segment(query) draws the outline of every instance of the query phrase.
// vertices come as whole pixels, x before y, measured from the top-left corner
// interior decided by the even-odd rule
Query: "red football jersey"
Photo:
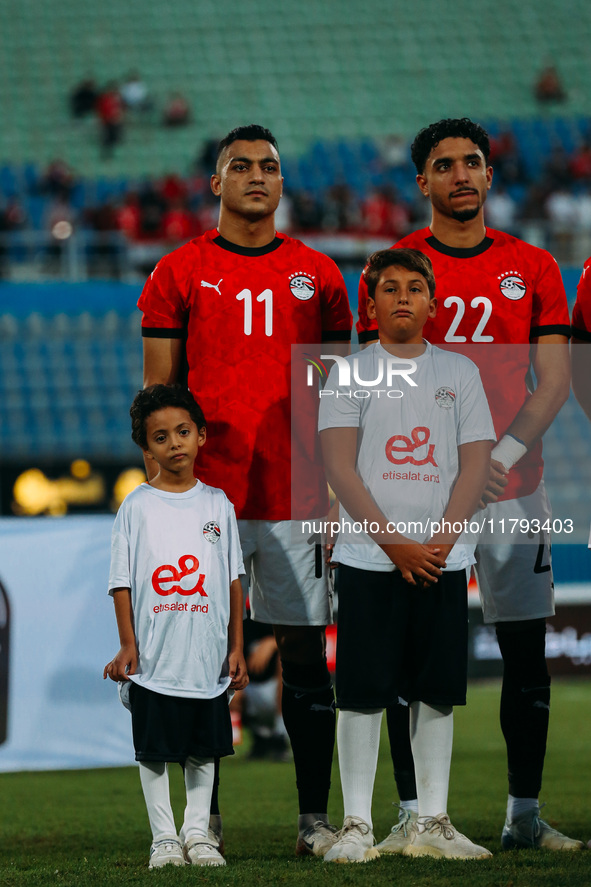
[[[586,342],[591,342],[591,258],[589,258],[585,264],[582,274],[577,287],[577,296],[572,315],[572,336]]]
[[[425,324],[424,335],[429,342],[464,352],[479,366],[498,440],[503,435],[528,397],[529,343],[537,337],[554,334],[570,335],[568,305],[558,265],[549,253],[503,232],[487,229],[485,238],[477,247],[467,249],[450,247],[437,240],[427,227],[402,238],[395,246],[417,249],[428,255],[432,262],[436,279],[437,315]],[[525,496],[534,491],[542,475],[542,445],[540,440],[511,470],[503,499]],[[376,339],[377,325],[367,317],[367,287],[362,276],[359,286],[359,318],[357,328],[360,344]],[[487,343],[502,346],[487,350],[481,347]]]
[[[298,466],[298,478],[306,477],[306,490],[298,489],[298,515],[291,513],[291,344],[350,341],[352,318],[346,288],[341,274],[332,259],[283,234],[263,248],[244,248],[228,242],[214,229],[167,255],[158,264],[145,286],[137,305],[143,313],[142,334],[148,337],[186,337],[189,389],[202,408],[208,424],[208,440],[198,457],[197,474],[207,484],[222,488],[234,504],[238,518],[275,520],[309,516],[326,490],[318,459],[310,461],[309,472]]]

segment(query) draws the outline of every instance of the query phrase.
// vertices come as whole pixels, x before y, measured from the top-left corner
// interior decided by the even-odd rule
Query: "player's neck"
[[[274,239],[276,233],[274,215],[269,216],[253,221],[237,215],[225,212],[221,210],[217,229],[222,237],[234,245],[250,248],[259,248],[270,244]]]
[[[440,242],[452,248],[467,249],[478,246],[486,236],[486,229],[482,209],[474,219],[464,222],[434,212],[429,226],[432,233]]]

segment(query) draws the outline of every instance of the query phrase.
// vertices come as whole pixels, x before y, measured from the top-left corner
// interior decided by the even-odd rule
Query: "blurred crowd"
[[[105,198],[93,199],[88,188],[80,199],[82,181],[64,159],[55,159],[28,186],[29,192],[45,199],[41,228],[63,242],[73,231],[83,230],[105,234],[117,231],[129,244],[160,243],[171,249],[217,224],[218,205],[208,183],[214,166],[216,143],[210,140],[202,146],[187,175],[172,173],[135,182],[125,181],[120,189]],[[485,207],[487,224],[550,248],[561,262],[579,262],[578,251],[591,252],[591,131],[570,154],[558,143],[535,169],[523,154],[513,133],[507,129],[491,140],[491,161],[494,171],[494,182]],[[287,176],[284,196],[277,215],[277,230],[297,234],[342,234],[377,237],[393,243],[411,229],[428,223],[428,205],[414,185],[414,169],[410,164],[408,146],[393,138],[397,150],[384,142],[373,165],[371,179],[375,184],[364,190],[340,179],[323,188],[293,189]],[[6,199],[0,209],[0,233],[40,226],[27,217],[27,201],[14,196]],[[149,95],[138,87],[133,93],[137,107],[148,107]],[[131,74],[127,86],[139,83]],[[129,95],[125,101],[134,105]]]
[[[158,120],[163,126],[174,127],[186,125],[191,120],[191,110],[188,102],[181,92],[171,92],[160,108],[138,70],[131,70],[121,83],[114,80],[100,87],[93,76],[87,76],[74,87],[69,98],[71,116],[78,119],[94,115],[97,121],[102,155],[106,160],[111,156],[115,147],[123,138],[126,123],[131,119],[145,118],[151,121]]]

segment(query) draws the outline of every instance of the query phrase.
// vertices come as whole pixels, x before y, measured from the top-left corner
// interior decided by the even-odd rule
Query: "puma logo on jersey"
[[[202,280],[201,282],[201,286],[205,288],[210,288],[214,289],[221,297],[221,293],[219,288],[221,283],[223,280],[223,278],[218,281],[217,285],[215,285],[206,281]]]

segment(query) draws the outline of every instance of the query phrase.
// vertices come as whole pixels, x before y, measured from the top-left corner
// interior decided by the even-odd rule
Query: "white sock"
[[[170,800],[168,766],[165,762],[139,762],[139,773],[150,824],[154,841],[162,839],[163,837],[177,834]]]
[[[413,800],[400,801],[399,806],[400,808],[399,819],[405,818],[405,813],[410,811],[414,812],[418,814],[419,804],[417,799],[411,799]]]
[[[433,706],[420,702],[413,702],[410,707],[410,737],[415,766],[418,800],[418,816],[436,816],[447,811],[447,804],[453,736],[453,706]]]
[[[184,842],[193,837],[207,837],[209,822],[211,800],[214,778],[214,759],[189,757],[185,763],[185,781],[187,800],[182,831]]]
[[[344,815],[359,817],[372,826],[371,807],[380,740],[380,732],[383,709],[362,711],[340,710],[337,726],[337,738],[339,765],[344,805]]]
[[[537,798],[515,798],[509,794],[507,804],[507,821],[511,822],[522,813],[534,809],[538,812],[539,810],[539,803]]]

